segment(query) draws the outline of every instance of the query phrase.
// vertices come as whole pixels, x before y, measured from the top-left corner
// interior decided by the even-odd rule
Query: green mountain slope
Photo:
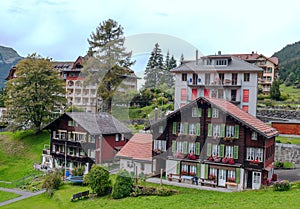
[[[17,64],[19,60],[23,59],[14,49],[2,46],[0,46],[0,88],[3,88],[5,84],[5,78],[6,78],[11,67]]]
[[[281,50],[277,52],[273,55],[279,58],[279,63],[280,67],[279,74],[280,72],[280,77],[287,85],[291,85],[295,83],[300,81],[300,41],[293,44],[290,44],[286,46]]]

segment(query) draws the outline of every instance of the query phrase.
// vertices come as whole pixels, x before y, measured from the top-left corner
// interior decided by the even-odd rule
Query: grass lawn
[[[275,192],[271,189],[252,191],[224,193],[176,187],[168,186],[169,188],[176,189],[179,193],[174,195],[165,197],[154,196],[136,197],[132,197],[116,200],[111,199],[109,196],[101,197],[102,198],[91,197],[87,199],[71,202],[70,199],[73,193],[86,190],[88,188],[79,186],[64,185],[56,192],[52,198],[48,198],[43,194],[36,196],[2,207],[3,209],[7,208],[12,209],[25,208],[39,208],[37,209],[59,208],[63,209],[68,208],[76,209],[83,208],[117,208],[121,209],[134,208],[170,208],[174,209],[189,208],[245,208],[299,208],[299,200],[300,190],[296,189],[286,192]]]
[[[281,84],[280,87],[281,94],[282,93],[289,95],[289,99],[287,100],[292,101],[296,102],[300,100],[300,89],[297,89],[292,86],[285,86],[285,84]]]
[[[45,131],[37,135],[33,134],[25,136],[19,133],[11,134],[13,133],[1,133],[0,136],[0,180],[5,181],[13,181],[21,178],[27,175],[38,172],[33,169],[33,163],[40,163],[42,158],[42,150],[45,144],[49,144],[49,140],[50,138],[48,132]]]
[[[300,138],[288,137],[282,136],[278,136],[277,135],[276,140],[280,140],[281,143],[287,143],[296,144],[300,144]]]
[[[20,195],[13,193],[2,191],[0,191],[0,202],[2,202],[15,198],[20,196]]]

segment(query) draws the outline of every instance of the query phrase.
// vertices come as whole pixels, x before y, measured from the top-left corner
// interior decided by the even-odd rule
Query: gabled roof
[[[262,135],[267,138],[270,138],[278,135],[279,133],[278,131],[270,126],[266,125],[265,123],[246,112],[241,109],[235,105],[228,101],[223,99],[210,98],[206,97],[199,97],[199,98],[169,114],[167,117],[167,119],[174,116],[176,114],[180,113],[182,110],[187,109],[194,107],[195,103],[197,103],[201,100],[205,101],[209,103],[219,109],[223,111],[238,121],[242,124]],[[161,119],[163,120],[158,121],[154,124],[151,125],[154,125],[160,123],[166,119]]]
[[[117,154],[116,157],[125,158],[130,158],[138,160],[151,161],[152,161],[152,134],[146,134],[138,133],[136,134],[135,134]]]
[[[203,60],[210,56],[205,57],[202,59],[198,60],[198,65],[195,60],[191,61],[187,61],[183,62],[183,64],[171,70],[171,72],[177,73],[184,72],[193,72],[206,71],[204,72],[215,71],[235,71],[240,72],[238,71],[256,72],[260,72],[264,70],[260,68],[253,64],[251,64],[245,61],[240,58],[234,57],[235,56],[221,55],[225,58],[231,57],[229,64],[225,66],[221,65],[220,66],[216,65],[206,65]]]
[[[102,113],[81,112],[71,112],[69,113],[65,113],[59,118],[54,121],[45,127],[44,129],[47,129],[53,126],[56,122],[58,120],[66,115],[72,119],[88,132],[91,134],[96,135],[105,134],[126,133],[131,133],[131,130],[129,129],[125,126],[119,121],[111,115],[107,113],[101,112]]]

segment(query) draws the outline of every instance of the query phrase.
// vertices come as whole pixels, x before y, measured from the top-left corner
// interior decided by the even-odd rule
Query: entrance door
[[[252,171],[248,171],[247,174],[247,188],[252,188],[252,177],[253,175]]]
[[[252,185],[252,189],[260,189],[261,183],[261,172],[253,172]]]
[[[226,179],[226,170],[220,169],[219,168],[218,182],[218,186],[220,186],[225,187]]]

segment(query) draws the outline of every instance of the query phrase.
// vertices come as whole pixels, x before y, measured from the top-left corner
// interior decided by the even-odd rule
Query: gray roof
[[[239,58],[233,56],[227,55],[223,55],[227,57],[231,57],[231,60],[227,66],[207,65],[204,64],[204,59],[207,59],[205,58],[201,58],[198,60],[198,64],[196,66],[196,60],[190,61],[184,61],[184,63],[176,68],[175,68],[170,71],[175,73],[186,72],[192,72],[203,71],[207,72],[212,71],[235,71],[260,72],[264,70],[260,68],[255,65],[256,64],[251,64]],[[212,57],[214,56],[210,56],[208,57]]]
[[[111,115],[107,113],[103,112],[99,113],[81,112],[71,112],[69,113],[64,113],[67,115],[91,134],[97,135],[102,134],[126,133],[131,133],[131,130],[129,129],[125,126],[118,120]]]

